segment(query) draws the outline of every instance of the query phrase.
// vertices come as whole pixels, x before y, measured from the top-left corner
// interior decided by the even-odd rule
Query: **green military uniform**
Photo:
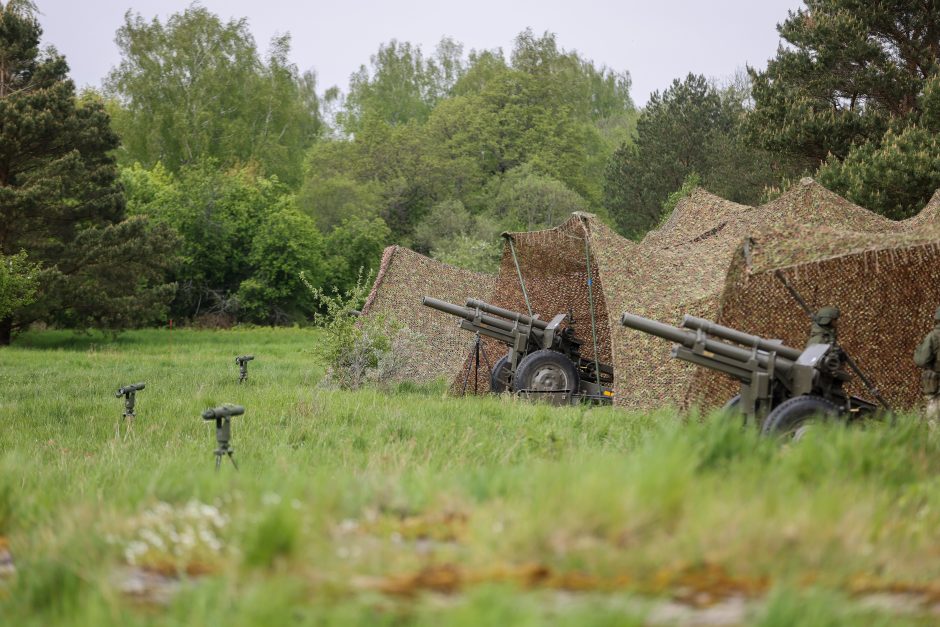
[[[806,346],[808,347],[815,344],[835,344],[837,341],[836,320],[838,319],[840,312],[838,308],[833,306],[827,306],[819,309],[813,317],[813,321],[811,326],[809,339]]]
[[[936,424],[940,416],[940,307],[935,312],[935,326],[926,336],[914,352],[914,361],[916,365],[924,370],[922,377],[922,389],[926,403],[926,416],[929,423]]]

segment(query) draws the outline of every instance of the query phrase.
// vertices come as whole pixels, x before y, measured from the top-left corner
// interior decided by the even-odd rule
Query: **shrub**
[[[372,281],[370,275],[364,277],[360,269],[356,283],[344,291],[335,288],[330,292],[313,286],[301,272],[301,279],[319,303],[320,311],[314,318],[314,323],[326,331],[323,346],[323,350],[327,364],[327,372],[322,384],[345,389],[356,389],[368,382],[384,383],[394,378],[401,368],[402,343],[407,339],[408,333],[397,323],[383,315],[358,316],[369,292]]]

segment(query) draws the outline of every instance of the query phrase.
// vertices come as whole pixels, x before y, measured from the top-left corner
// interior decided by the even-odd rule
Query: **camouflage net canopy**
[[[920,372],[911,359],[916,346],[933,325],[933,314],[940,301],[940,190],[916,217],[896,222],[875,215],[835,195],[809,181],[796,194],[790,194],[767,206],[768,210],[787,211],[789,202],[823,215],[816,223],[787,229],[772,225],[753,232],[736,250],[729,269],[721,303],[719,322],[758,335],[783,339],[784,343],[802,349],[810,330],[807,317],[774,274],[779,269],[813,309],[832,304],[839,307],[838,340],[894,408],[912,408],[921,402]],[[701,370],[697,371],[686,402],[708,406],[737,393],[737,386],[723,377]],[[856,378],[850,387],[851,393],[873,400],[871,395]]]
[[[395,323],[405,325],[412,333],[406,339],[407,352],[399,379],[425,383],[440,378],[452,379],[462,366],[473,339],[471,335],[459,329],[453,318],[422,306],[421,296],[428,295],[462,305],[469,296],[485,300],[491,297],[497,277],[451,266],[398,246],[391,246],[385,249],[373,288],[363,308],[363,315],[380,315]]]
[[[593,248],[590,244],[590,234],[594,228],[606,228],[591,213],[575,212],[563,225],[542,231],[507,233],[501,264],[491,303],[510,310],[528,314],[529,309],[543,320],[549,320],[559,313],[570,314],[568,325],[573,320],[577,336],[584,342],[581,349],[582,357],[594,360],[596,339],[598,361],[612,364],[612,346],[608,310],[605,300],[599,263],[593,256]],[[487,355],[492,361],[507,353],[507,347],[494,340],[486,339],[484,344]],[[489,372],[481,367],[476,389],[489,391]],[[458,375],[454,388],[463,388],[463,379]],[[632,245],[629,241],[614,235],[627,245]],[[587,280],[589,258],[591,281]],[[592,326],[592,297],[595,320]]]
[[[572,311],[585,356],[593,359],[595,338],[599,360],[614,365],[615,402],[621,406],[645,410],[665,406],[719,406],[738,391],[731,379],[671,358],[669,342],[620,326],[619,317],[624,310],[678,326],[685,314],[708,318],[752,334],[781,339],[787,344],[801,349],[808,334],[809,320],[773,274],[781,269],[813,308],[831,303],[843,309],[839,324],[840,341],[887,397],[900,407],[914,405],[919,399],[919,377],[910,357],[917,342],[933,325],[933,311],[940,301],[940,192],[917,217],[897,223],[853,204],[807,178],[773,202],[757,207],[738,205],[699,189],[679,203],[667,220],[638,243],[622,238],[589,213],[577,213],[561,226],[543,231],[508,234],[498,277],[488,277],[449,267],[402,249],[388,249],[369,310],[384,311],[423,334],[426,345],[412,349],[416,372],[450,376],[456,388],[462,389],[472,335],[459,329],[453,317],[421,307],[420,297],[426,294],[462,305],[468,297],[477,297],[507,309],[528,312],[518,274],[522,275],[531,310],[544,319]],[[488,390],[488,368],[506,349],[494,341],[484,341],[487,363],[482,363],[476,389]],[[591,325],[591,297],[596,324]],[[851,391],[867,397],[857,386]]]

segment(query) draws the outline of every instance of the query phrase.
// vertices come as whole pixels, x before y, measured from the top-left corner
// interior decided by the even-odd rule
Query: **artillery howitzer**
[[[624,326],[675,342],[673,357],[729,375],[741,382],[740,393],[729,401],[725,408],[743,412],[748,422],[760,424],[765,435],[773,434],[796,433],[808,422],[818,416],[849,421],[871,414],[876,408],[875,404],[847,394],[843,385],[852,378],[845,368],[848,358],[842,349],[832,344],[813,344],[802,350],[783,345],[781,341],[758,337],[696,317],[684,316],[681,329],[625,312],[620,320]]]
[[[534,315],[530,316],[498,307],[475,299],[467,299],[465,307],[425,296],[422,300],[423,305],[460,318],[459,327],[481,336],[492,338],[506,345],[509,351],[491,367],[490,386],[492,392],[500,393],[508,389],[524,395],[544,396],[557,403],[572,402],[578,398],[608,403],[612,400],[613,367],[607,364],[581,357],[582,341],[576,337],[569,314],[559,314],[547,322]]]

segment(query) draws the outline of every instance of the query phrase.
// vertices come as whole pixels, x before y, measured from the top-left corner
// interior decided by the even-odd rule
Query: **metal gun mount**
[[[130,385],[123,386],[116,391],[115,396],[117,398],[124,397],[125,401],[125,406],[124,413],[121,415],[126,419],[132,419],[136,416],[135,412],[136,392],[143,390],[147,386],[144,382]]]
[[[238,466],[234,458],[234,449],[230,446],[231,434],[231,417],[244,415],[245,407],[238,405],[226,404],[213,408],[206,409],[202,414],[203,421],[215,421],[217,446],[215,452],[215,467],[217,472],[220,468],[223,456],[227,456],[236,470],[238,470]]]
[[[123,424],[125,428],[124,437],[126,438],[130,433],[133,422],[136,417],[135,408],[137,392],[145,389],[146,383],[138,383],[124,386],[116,390],[115,397],[117,398],[124,397],[124,410],[122,414],[122,420],[117,423],[115,429],[115,437],[120,438]]]
[[[581,352],[582,341],[576,337],[569,314],[558,314],[548,321],[495,306],[477,299],[468,299],[464,307],[426,296],[422,300],[423,305],[459,318],[460,328],[498,341],[507,346],[508,352],[491,367],[490,390],[497,394],[509,389],[522,395],[533,397],[543,397],[557,404],[570,403],[580,399],[609,404],[612,400],[613,369],[611,365],[582,357]]]
[[[248,378],[248,362],[256,358],[252,355],[243,355],[235,357],[235,362],[239,367],[239,383],[245,382]]]
[[[845,368],[847,356],[841,349],[829,344],[817,344],[801,350],[786,346],[779,340],[761,338],[698,317],[684,316],[681,328],[625,312],[620,320],[624,326],[674,342],[673,357],[729,375],[741,383],[740,393],[729,401],[726,408],[742,412],[748,421],[760,424],[765,434],[795,432],[811,419],[820,415],[848,420],[873,413],[877,405],[845,393],[844,384],[852,378]]]

